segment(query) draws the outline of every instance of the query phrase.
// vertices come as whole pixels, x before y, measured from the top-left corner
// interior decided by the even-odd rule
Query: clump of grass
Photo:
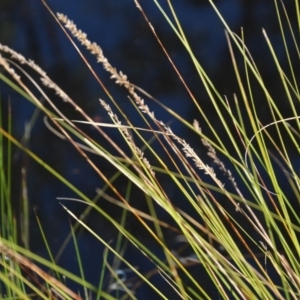
[[[144,122],[144,128],[136,127],[134,120],[130,120],[94,72],[92,74],[106,92],[107,100],[99,99],[99,103],[110,117],[110,123],[96,123],[37,65],[8,47],[0,44],[0,51],[11,58],[0,57],[0,63],[13,79],[14,83],[2,74],[0,78],[30,101],[52,121],[50,129],[73,145],[105,183],[94,200],[87,197],[1,127],[0,134],[19,147],[63,182],[79,196],[74,201],[84,202],[88,206],[79,219],[64,202],[63,207],[77,223],[71,231],[77,248],[75,229],[81,225],[107,247],[98,288],[86,282],[79,252],[77,251],[81,274],[79,278],[17,245],[17,241],[2,233],[0,249],[17,267],[28,266],[61,296],[67,298],[80,298],[55,278],[42,275],[33,260],[48,267],[52,270],[69,277],[84,287],[86,300],[94,292],[98,298],[114,299],[108,294],[117,289],[125,298],[136,299],[135,292],[142,283],[148,285],[162,299],[168,298],[150,279],[157,272],[178,297],[184,299],[208,299],[212,297],[205,284],[197,279],[191,267],[198,269],[212,282],[220,297],[226,299],[298,299],[300,295],[299,242],[299,219],[296,208],[299,200],[299,177],[292,162],[290,151],[299,152],[299,118],[297,112],[299,93],[297,82],[286,41],[287,34],[291,36],[298,51],[295,35],[284,6],[275,5],[289,64],[289,75],[284,71],[265,30],[263,34],[278,71],[292,116],[284,118],[270,90],[266,85],[244,41],[244,35],[232,32],[212,1],[211,6],[219,16],[224,25],[230,53],[239,89],[231,101],[220,95],[192,51],[175,11],[169,1],[170,17],[157,1],[154,2],[190,55],[200,79],[215,109],[215,115],[224,126],[222,136],[214,127],[214,121],[209,119],[206,112],[195,98],[177,69],[149,21],[138,0],[136,4],[187,90],[204,124],[195,121],[189,122],[132,83],[123,72],[112,66],[99,45],[90,41],[85,33],[78,29],[75,23],[62,14],[53,15],[90,69],[92,68],[76,45],[76,41],[93,54],[117,85],[123,86],[128,95],[128,100]],[[191,147],[184,137],[178,136],[165,121],[158,119],[142,97],[149,98],[199,137],[211,161],[211,165]],[[91,209],[95,210],[114,225],[120,233],[114,244],[109,243],[87,226],[85,220]],[[6,272],[2,280],[15,295],[26,295],[26,284],[35,293],[43,296],[18,272],[8,275],[9,265],[2,258],[1,263]],[[130,243],[140,250],[155,267],[152,273],[143,274],[137,267],[122,256],[126,243]],[[133,215],[163,253],[163,258],[156,255],[153,251],[126,228],[126,219],[129,214]],[[81,114],[82,120],[71,120],[60,111],[46,94],[45,87],[54,90],[59,97]],[[272,121],[265,125],[261,119],[252,87],[255,80],[264,95]],[[158,177],[162,174],[170,180],[178,197],[183,198],[185,208],[193,209],[193,216],[175,204]],[[116,221],[95,202],[101,197],[124,209],[121,221]],[[90,153],[97,154],[106,159],[116,170],[116,175],[109,179],[94,162]],[[149,209],[148,215],[131,205],[132,186],[137,187],[142,193]],[[167,245],[165,234],[166,230],[172,232],[175,242],[187,244],[191,252],[186,257],[178,247],[175,251]],[[78,127],[78,123],[90,124],[111,146],[105,147]],[[135,284],[126,280],[119,268],[121,262],[141,280]],[[122,173],[130,182],[124,196],[113,181]],[[28,77],[49,105],[49,109],[40,101],[33,89],[24,83],[18,72]],[[115,128],[124,142],[123,147],[104,131],[104,127]],[[24,64],[35,71],[41,79],[39,84],[23,70]],[[157,217],[160,209],[168,214],[175,225],[166,223]],[[103,282],[107,269],[112,279],[105,292]],[[152,145],[152,140],[146,139],[144,132],[152,134],[160,150]],[[116,259],[111,267],[107,259],[108,252],[112,252]],[[288,33],[282,27],[282,11],[288,25]],[[292,202],[286,191],[287,183],[296,201]],[[20,289],[13,283],[16,278],[21,278]],[[269,128],[275,128],[276,138],[268,132]],[[204,125],[209,129],[209,134],[204,133],[200,128]],[[111,190],[115,197],[109,196],[107,190]],[[281,179],[282,175],[286,176],[286,182]],[[238,59],[243,62],[242,66],[237,63]],[[221,179],[219,170],[225,175]]]

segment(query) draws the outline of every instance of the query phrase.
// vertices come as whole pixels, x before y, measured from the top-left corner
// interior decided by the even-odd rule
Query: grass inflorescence
[[[36,64],[7,46],[0,44],[0,63],[4,70],[0,78],[44,114],[47,127],[59,137],[70,142],[105,184],[96,191],[95,199],[91,199],[28,148],[27,144],[13,137],[11,129],[12,117],[6,125],[0,120],[1,207],[0,262],[0,296],[5,299],[30,299],[36,296],[42,299],[137,299],[138,291],[144,284],[155,293],[157,298],[168,299],[168,295],[155,284],[153,277],[158,276],[178,299],[213,299],[212,292],[206,287],[206,282],[214,286],[214,294],[223,299],[300,299],[299,240],[300,219],[297,212],[300,198],[299,176],[290,153],[299,153],[299,117],[297,113],[300,97],[294,70],[296,62],[291,62],[285,35],[291,36],[299,55],[296,36],[283,4],[274,1],[289,67],[288,73],[284,71],[266,31],[263,35],[281,80],[285,99],[292,113],[288,118],[283,116],[273,95],[272,87],[267,87],[246,44],[243,31],[239,34],[232,31],[213,2],[209,2],[223,23],[238,89],[232,98],[221,96],[196,57],[170,1],[168,15],[158,0],[154,2],[190,56],[200,80],[215,110],[215,116],[222,125],[222,135],[214,126],[215,120],[210,119],[200,100],[196,99],[173,62],[138,0],[134,0],[136,5],[187,91],[192,103],[199,114],[199,119],[190,122],[130,81],[127,75],[112,65],[98,44],[89,40],[87,34],[78,29],[75,23],[62,13],[55,14],[47,7],[106,94],[106,99],[99,99],[99,104],[109,117],[110,122],[96,122]],[[28,202],[26,188],[26,167],[22,169],[23,213],[21,234],[15,231],[15,218],[10,205],[11,189],[11,143],[18,147],[57,178],[77,195],[76,199],[60,199],[62,207],[75,222],[62,248],[63,250],[72,238],[80,271],[78,276],[58,266],[44,237],[50,260],[45,259],[31,252],[28,234]],[[99,284],[95,286],[87,281],[76,235],[79,228],[83,228],[105,246],[102,256],[103,266],[99,273]],[[143,122],[143,127],[138,126],[126,114],[88,62],[77,43],[91,53],[115,83],[123,88],[132,107]],[[195,135],[206,151],[204,156],[191,147],[189,141],[172,131],[172,124],[158,118],[147,102],[156,103]],[[93,230],[85,220],[92,210],[110,222],[119,234],[109,241]],[[146,273],[123,256],[129,244],[140,251],[154,268]],[[129,229],[126,222],[129,217],[137,219],[139,225],[159,251],[160,255]],[[74,121],[63,113],[47,93],[48,88],[82,117]],[[262,120],[253,87],[254,83],[259,87],[272,120],[266,124]],[[105,159],[116,171],[111,178],[92,160],[95,154]],[[114,218],[101,207],[100,198],[122,209],[120,219]],[[86,208],[79,217],[70,209],[66,200],[84,203]],[[90,125],[107,144],[99,142],[84,131],[80,124]],[[183,207],[170,196],[161,178],[167,178],[178,199],[183,199]],[[140,200],[146,203],[149,212],[141,211],[132,200],[136,196],[132,189],[138,189]],[[82,287],[81,293],[71,290],[65,282],[66,278]],[[128,182],[125,191],[118,188],[117,178],[126,178]],[[177,246],[170,247],[165,232],[172,236]],[[119,131],[118,137],[110,135],[104,130],[108,128]],[[37,73],[40,82],[27,72],[26,67]],[[159,217],[161,211],[168,215],[171,223]],[[136,280],[130,281],[127,277],[127,272],[134,274]],[[283,19],[289,25],[284,29]],[[22,247],[17,239],[20,234]]]

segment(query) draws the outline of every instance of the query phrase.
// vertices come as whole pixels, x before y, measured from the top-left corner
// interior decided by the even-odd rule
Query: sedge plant
[[[293,163],[292,153],[299,153],[299,119],[297,111],[300,101],[295,62],[291,60],[289,38],[299,58],[296,29],[300,23],[299,2],[295,0],[298,24],[291,23],[283,2],[274,1],[288,67],[284,69],[266,32],[262,32],[278,73],[291,114],[286,118],[281,112],[272,91],[266,84],[246,44],[243,31],[237,33],[232,31],[213,2],[208,1],[223,24],[236,81],[238,89],[231,98],[220,94],[195,55],[171,1],[167,1],[168,10],[157,0],[153,2],[186,50],[215,111],[215,116],[223,126],[222,135],[215,127],[200,99],[196,99],[173,62],[138,0],[134,0],[134,4],[142,15],[188,93],[190,100],[201,119],[190,122],[130,81],[126,74],[112,65],[100,46],[91,40],[63,13],[54,14],[43,0],[46,6],[106,94],[106,99],[99,99],[99,104],[110,118],[109,122],[96,122],[36,64],[7,46],[0,44],[0,63],[6,72],[0,74],[0,78],[45,115],[45,123],[57,136],[70,142],[105,184],[98,188],[94,199],[89,198],[38,157],[23,143],[15,139],[5,125],[0,128],[1,138],[19,147],[77,194],[78,198],[66,200],[83,202],[87,207],[79,217],[68,208],[68,202],[61,198],[62,208],[76,221],[66,242],[74,241],[80,269],[79,277],[59,267],[53,259],[47,260],[32,253],[28,247],[18,245],[15,232],[11,232],[14,219],[9,207],[9,178],[2,171],[1,210],[8,210],[1,222],[0,248],[2,255],[0,277],[7,289],[8,299],[29,299],[27,291],[46,299],[101,299],[137,299],[137,290],[144,284],[155,293],[158,300],[169,298],[151,279],[155,275],[159,277],[179,299],[214,299],[206,285],[208,281],[213,285],[220,299],[300,299],[299,241],[299,177]],[[86,282],[76,239],[77,228],[83,228],[104,245],[103,268],[99,275],[99,286]],[[81,48],[91,53],[116,84],[123,87],[129,102],[145,126],[137,126],[134,120],[129,118],[86,59]],[[166,120],[157,118],[148,101],[166,112],[194,134],[206,150],[206,155],[197,153],[185,138],[176,134]],[[110,222],[119,233],[112,243],[108,242],[86,224],[85,218],[92,210]],[[139,250],[153,266],[153,271],[144,273],[122,255],[130,243]],[[159,256],[126,227],[126,218],[135,218],[161,252]],[[74,110],[80,113],[82,119],[72,120],[62,113],[47,94],[47,89],[52,90]],[[101,208],[100,199],[110,202],[123,209],[121,220],[116,220]],[[117,172],[109,178],[93,160],[94,154],[103,157]],[[258,89],[272,119],[267,124],[262,119],[255,93]],[[175,204],[161,180],[166,177],[180,198],[184,199],[184,207]],[[29,268],[44,280],[39,290],[19,269]],[[141,211],[132,204],[133,189],[138,189],[141,200],[148,204],[148,212]],[[69,278],[83,287],[84,295],[72,291],[63,283],[62,276]],[[109,148],[82,130],[81,124],[92,127],[107,142]],[[171,232],[175,241],[185,246],[174,250],[166,241],[165,231]],[[128,282],[120,267],[121,263],[139,279],[135,282]],[[125,192],[119,190],[116,181],[120,175],[129,181]],[[159,217],[159,211],[164,211],[172,221],[168,223]],[[36,80],[26,72],[26,68],[32,69],[41,80]],[[106,127],[120,133],[117,138],[106,133]],[[43,272],[38,264],[50,269],[50,273]],[[109,253],[115,257],[113,264],[108,261]],[[9,163],[6,168],[2,159],[1,169],[10,170]],[[189,255],[184,255],[183,247],[189,247]],[[109,272],[110,284],[103,284]],[[39,100],[39,94],[45,99],[47,106]],[[201,270],[201,280],[196,271]]]

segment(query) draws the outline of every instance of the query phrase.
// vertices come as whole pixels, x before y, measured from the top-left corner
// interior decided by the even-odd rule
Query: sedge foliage
[[[200,80],[215,110],[215,116],[223,126],[222,135],[214,127],[216,120],[209,118],[199,99],[194,97],[150,23],[139,1],[135,0],[135,4],[170,61],[187,91],[201,121],[189,122],[132,83],[125,73],[112,66],[99,45],[92,41],[64,14],[55,14],[48,8],[89,68],[92,69],[77,45],[93,54],[117,85],[124,87],[128,100],[143,122],[143,127],[137,126],[125,113],[94,71],[92,73],[106,93],[107,97],[98,101],[110,118],[110,122],[97,123],[46,74],[39,66],[8,47],[0,44],[0,64],[5,70],[0,76],[3,81],[29,101],[46,116],[45,122],[52,131],[72,144],[105,183],[98,191],[95,199],[90,199],[32,152],[25,143],[17,140],[11,135],[11,117],[9,124],[1,124],[1,225],[0,248],[2,257],[0,279],[6,287],[5,294],[0,297],[10,299],[29,299],[34,295],[47,299],[90,299],[94,293],[98,299],[136,298],[136,292],[141,284],[149,286],[156,294],[157,298],[168,299],[162,290],[156,287],[151,278],[156,273],[179,299],[208,299],[212,297],[206,289],[205,281],[201,282],[191,270],[200,269],[216,288],[220,299],[300,299],[299,243],[298,238],[300,226],[298,211],[300,195],[299,176],[293,165],[291,153],[298,153],[300,125],[297,109],[300,98],[295,69],[296,62],[291,60],[287,37],[294,42],[292,46],[299,58],[296,29],[300,23],[300,17],[297,13],[298,24],[291,24],[283,3],[274,2],[289,69],[284,71],[266,31],[263,35],[277,70],[285,93],[284,98],[292,114],[287,117],[283,116],[274,98],[272,87],[267,87],[263,78],[244,41],[243,31],[233,33],[213,2],[209,1],[225,28],[230,54],[238,88],[232,99],[222,96],[218,91],[195,56],[171,2],[167,1],[168,11],[164,10],[159,1],[153,1],[190,56]],[[22,233],[17,233],[9,201],[11,185],[10,163],[11,143],[16,145],[45,168],[79,196],[72,201],[81,201],[88,206],[79,219],[70,209],[66,201],[62,206],[76,222],[66,243],[73,239],[80,271],[80,278],[57,266],[49,248],[49,261],[38,256],[28,250],[28,212],[26,194],[26,180],[22,181],[24,204]],[[106,250],[103,256],[103,268],[99,275],[99,286],[94,286],[86,281],[76,238],[78,227],[83,227],[104,245]],[[177,135],[165,120],[158,119],[147,102],[155,102],[173,118],[195,134],[206,150],[208,156],[200,155],[191,147],[185,137]],[[92,209],[111,222],[119,234],[112,244],[108,242],[86,225],[85,218]],[[159,257],[125,227],[128,216],[136,218],[162,252],[164,257]],[[123,254],[129,242],[139,249],[154,266],[154,271],[144,274],[132,263],[123,258]],[[47,94],[47,88],[52,90],[83,117],[79,120],[70,120],[55,105]],[[192,208],[193,215],[176,206],[159,179],[161,174],[169,180],[186,207]],[[187,257],[169,247],[165,239],[166,229],[172,233],[175,239],[190,247],[191,251]],[[104,199],[123,209],[122,219],[116,221],[100,207],[98,199]],[[104,158],[116,169],[115,176],[108,178],[93,161],[94,153]],[[140,189],[150,213],[143,212],[131,205],[132,188]],[[253,86],[258,86],[272,120],[266,124],[262,119]],[[80,129],[78,123],[84,123],[94,127],[97,133],[109,143],[108,149]],[[134,273],[138,279],[137,283],[130,284],[121,276],[119,267],[121,263]],[[68,288],[63,278],[74,281],[83,287],[84,295],[80,295]],[[115,183],[119,176],[125,176],[129,181],[125,195],[120,191]],[[24,270],[29,269],[41,279],[38,287],[24,276]],[[117,131],[124,142],[122,146],[104,131],[108,127]],[[172,218],[173,224],[166,223],[157,216],[159,209],[164,211]],[[35,80],[24,70],[28,67],[36,72],[41,81]],[[17,235],[21,234],[24,247],[18,246]],[[48,267],[53,272],[45,273],[38,265]],[[105,277],[110,273],[110,284],[104,285]],[[113,263],[108,262],[109,252],[115,257]],[[299,13],[299,3],[295,0],[295,12]],[[40,100],[40,94],[47,103],[47,107]],[[112,296],[110,292],[118,290],[117,296]],[[203,125],[207,132],[200,130]]]

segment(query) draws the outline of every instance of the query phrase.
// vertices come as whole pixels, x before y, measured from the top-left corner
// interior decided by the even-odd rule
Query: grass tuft
[[[169,11],[164,10],[159,1],[153,1],[187,52],[214,109],[214,121],[196,98],[176,67],[138,0],[134,0],[136,5],[190,96],[190,100],[202,121],[195,120],[190,122],[130,81],[127,75],[112,65],[99,45],[92,41],[65,14],[55,14],[46,6],[106,94],[106,99],[99,99],[99,104],[108,115],[110,122],[96,122],[36,64],[7,46],[0,44],[0,64],[6,72],[0,73],[0,79],[34,105],[45,117],[45,125],[59,137],[71,143],[104,183],[95,192],[95,198],[91,199],[34,153],[27,143],[35,118],[26,130],[25,141],[18,141],[12,134],[12,118],[10,112],[7,125],[0,119],[1,232],[0,241],[0,296],[4,299],[31,299],[36,296],[45,299],[138,299],[138,292],[142,285],[152,290],[158,298],[169,299],[171,293],[181,299],[212,299],[216,293],[223,299],[300,299],[299,236],[300,222],[297,210],[300,197],[299,175],[293,163],[293,153],[299,154],[299,138],[300,126],[298,112],[300,98],[295,66],[290,54],[292,49],[299,54],[295,29],[300,22],[298,14],[296,24],[291,23],[283,2],[274,1],[288,67],[286,72],[266,31],[262,32],[281,81],[285,101],[291,114],[288,118],[282,113],[272,86],[268,87],[246,44],[243,29],[240,34],[232,31],[213,1],[209,1],[225,28],[229,51],[238,89],[231,98],[222,96],[207,74],[195,55],[171,1],[167,1]],[[26,155],[41,165],[77,195],[76,199],[59,198],[61,205],[75,223],[55,259],[41,225],[40,229],[51,260],[44,259],[30,251],[29,218],[26,165],[22,169],[22,194],[23,202],[21,232],[17,232],[17,219],[11,207],[11,144],[23,150]],[[99,272],[99,286],[87,282],[77,234],[79,228],[83,228],[104,246],[102,268]],[[80,46],[91,53],[116,84],[123,87],[129,102],[144,126],[137,126],[137,121],[128,117],[81,52]],[[175,120],[197,137],[207,152],[205,156],[193,149],[185,138],[176,134],[166,120],[160,120],[147,102],[155,102]],[[87,220],[92,211],[112,224],[119,234],[108,241],[89,226]],[[56,261],[72,238],[79,269],[79,277],[61,268]],[[151,271],[144,271],[124,256],[130,246],[142,254],[152,267]],[[63,113],[48,94],[50,90],[82,117],[74,121]],[[101,207],[100,200],[112,203],[123,210],[120,219],[115,219]],[[126,225],[130,217],[137,221],[139,228],[151,240],[151,247]],[[99,155],[113,167],[116,173],[110,178],[95,162],[95,155]],[[86,207],[79,217],[68,207],[68,201],[84,203]],[[260,110],[260,101],[264,103],[272,120],[266,124]],[[94,128],[98,138],[89,135],[80,125],[86,124]],[[148,209],[144,212],[135,205],[136,194]],[[71,290],[66,283],[71,280],[81,287],[81,292]],[[161,290],[154,277],[164,283],[168,291]],[[120,178],[127,183],[125,190],[120,188],[117,182]],[[176,198],[168,192],[165,184],[168,180]],[[222,125],[222,133],[214,127],[217,119]],[[107,134],[106,128],[116,130],[116,135]],[[171,221],[161,220],[162,211]],[[128,273],[136,275],[135,280],[128,278]],[[258,102],[256,92],[259,88],[261,98]],[[213,293],[207,286],[207,282],[215,288]],[[292,37],[292,46],[286,42],[288,37]],[[169,245],[170,235],[176,247]],[[201,281],[195,271],[201,272]],[[182,199],[183,206],[175,200]]]

